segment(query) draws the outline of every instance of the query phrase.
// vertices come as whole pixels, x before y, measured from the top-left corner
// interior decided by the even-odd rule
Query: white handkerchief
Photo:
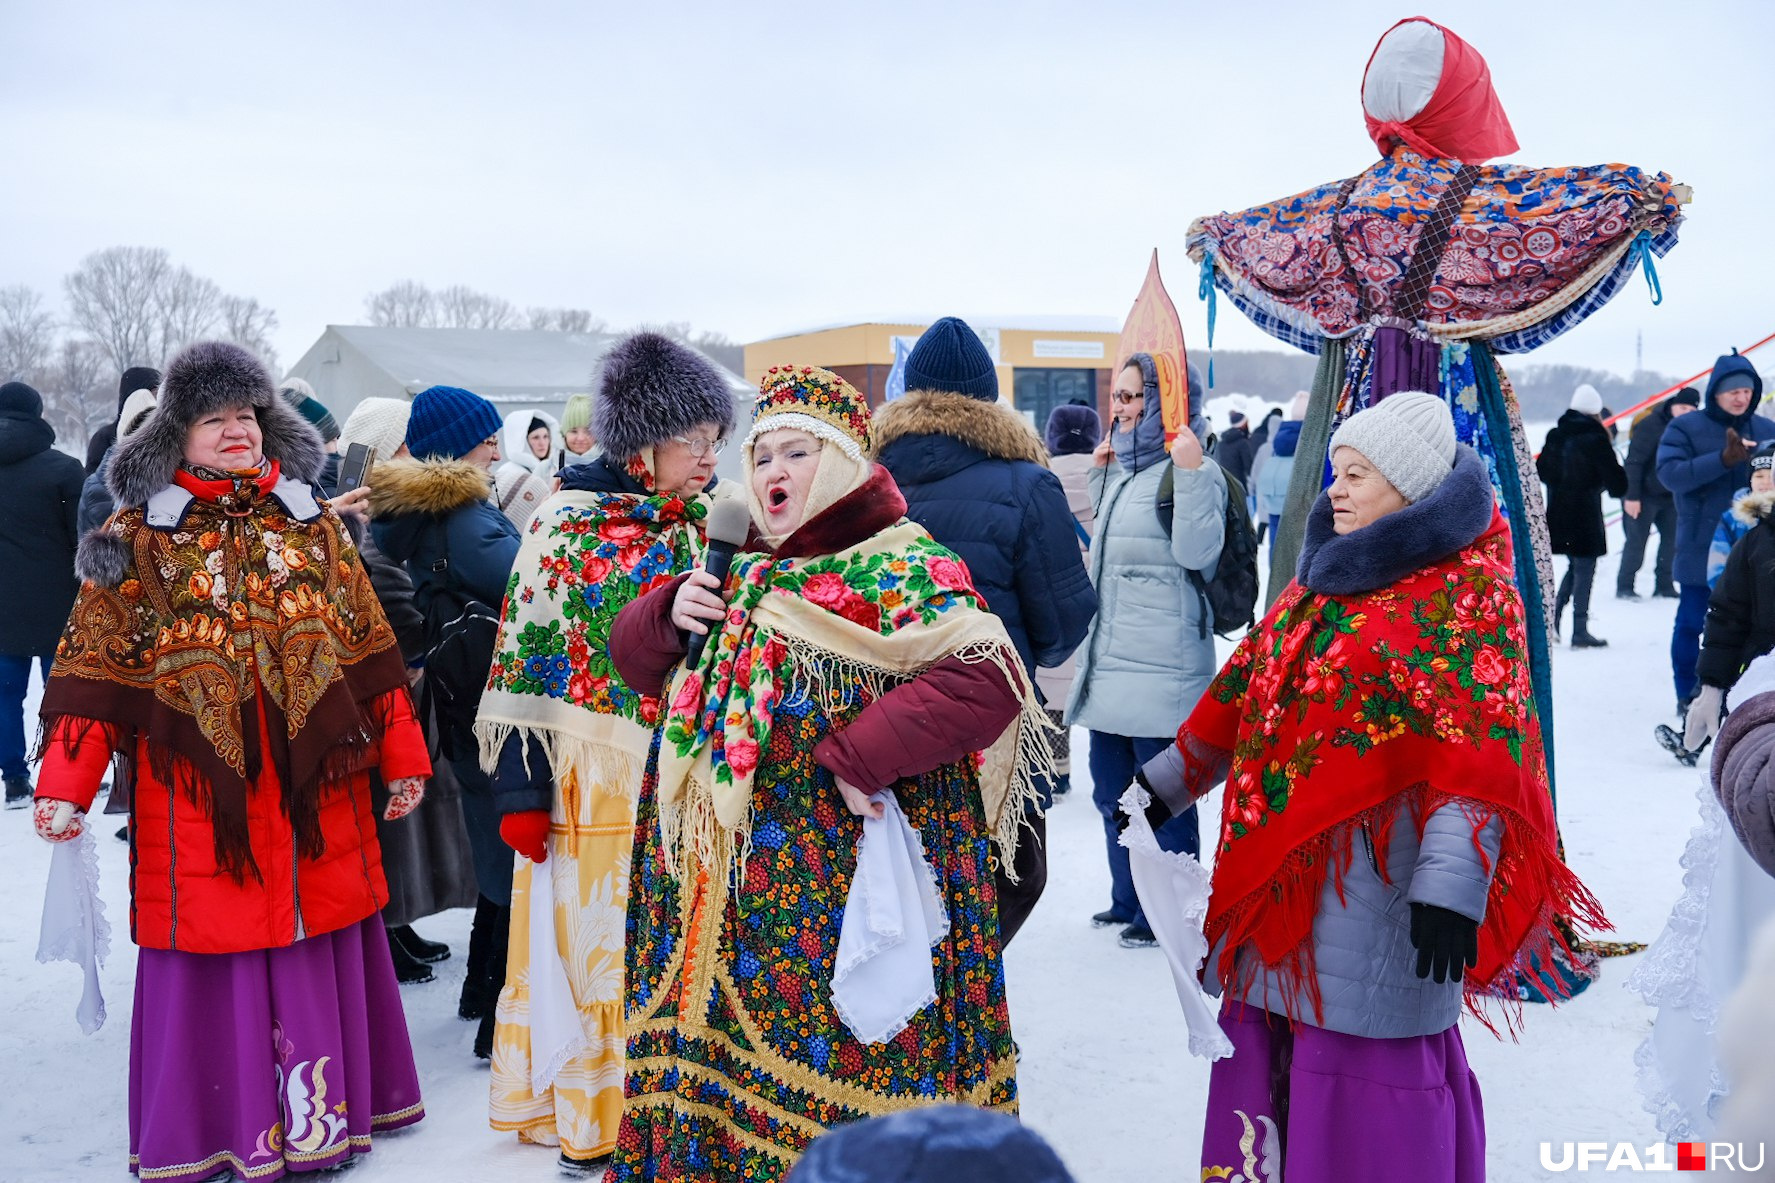
[[[1131,874],[1144,916],[1165,952],[1188,1029],[1190,1053],[1213,1061],[1233,1054],[1232,1045],[1218,1024],[1215,1009],[1203,992],[1198,974],[1208,950],[1203,927],[1209,900],[1211,878],[1207,869],[1193,856],[1162,850],[1143,813],[1150,796],[1137,782],[1124,793],[1119,806],[1131,819],[1119,842],[1129,851]]]
[[[109,951],[110,928],[98,892],[98,855],[89,823],[75,839],[54,845],[36,956],[40,963],[63,960],[82,966],[85,984],[75,1014],[83,1033],[91,1035],[103,1025],[107,1014],[97,973]]]
[[[931,948],[945,937],[949,923],[919,838],[901,810],[891,789],[875,795],[885,806],[881,819],[865,817],[857,848],[857,865],[845,904],[832,987],[833,1006],[849,1030],[864,1043],[883,1043],[897,1035],[918,1011],[936,1000]]]
[[[558,860],[551,855],[541,864],[531,864],[528,906],[529,932],[530,1081],[533,1094],[544,1093],[567,1063],[590,1045],[560,956],[555,925],[554,871]]]

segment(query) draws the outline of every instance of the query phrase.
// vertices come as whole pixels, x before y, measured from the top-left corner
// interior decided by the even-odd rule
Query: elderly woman
[[[742,460],[760,550],[739,554],[724,586],[700,570],[642,598],[619,615],[611,649],[626,682],[668,703],[642,783],[628,920],[626,1101],[610,1179],[780,1180],[824,1128],[942,1100],[1009,1110],[1015,1107],[1014,1063],[1000,956],[991,855],[1011,866],[1017,828],[1037,777],[1051,768],[1043,715],[1004,626],[981,605],[962,563],[904,516],[906,505],[887,470],[867,462],[872,424],[862,395],[827,370],[782,367],[767,372]],[[693,634],[710,636],[700,660],[664,682]]]
[[[482,758],[492,774],[501,835],[526,861],[516,871],[506,982],[498,1002],[491,1073],[491,1123],[527,1141],[560,1148],[563,1168],[589,1172],[614,1149],[623,1100],[623,921],[628,901],[635,805],[659,700],[631,689],[611,663],[607,638],[617,613],[646,592],[695,566],[703,555],[703,523],[717,458],[734,423],[734,402],[723,377],[700,355],[658,334],[644,331],[616,344],[604,361],[597,394],[598,434],[609,446],[600,459],[565,470],[559,491],[543,504],[514,564],[515,592],[506,598],[490,681],[475,724]],[[578,1023],[550,1024],[537,982],[552,974],[567,987],[566,1015],[577,1009]]]
[[[1467,1065],[1456,1024],[1462,1003],[1512,990],[1515,971],[1561,942],[1555,914],[1601,924],[1598,905],[1558,857],[1538,720],[1531,703],[1521,600],[1514,585],[1510,536],[1478,453],[1456,442],[1447,405],[1427,393],[1402,392],[1350,418],[1330,440],[1334,482],[1312,509],[1295,581],[1241,643],[1168,749],[1141,770],[1161,818],[1227,778],[1208,915],[1209,977],[1226,992],[1221,1023],[1237,1050],[1212,1069],[1202,1164],[1205,1178],[1286,1157],[1289,1180],[1483,1180],[1484,1133],[1478,1086]]]
[[[133,761],[131,923],[138,954],[130,1069],[130,1168],[145,1179],[198,1180],[227,1169],[257,1180],[338,1164],[370,1149],[372,1133],[410,1124],[422,1117],[418,1083],[389,952],[377,911],[388,899],[370,808],[369,770],[377,769],[390,788],[389,818],[413,809],[430,768],[396,642],[341,522],[313,492],[324,456],[317,433],[280,399],[261,363],[234,345],[200,342],[171,360],[153,416],[114,450],[108,476],[119,511],[80,547],[81,588],[41,705],[47,742],[35,813],[38,833],[54,842],[75,837],[114,750]]]

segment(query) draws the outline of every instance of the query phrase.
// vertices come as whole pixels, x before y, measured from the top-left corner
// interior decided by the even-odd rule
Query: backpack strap
[[[1091,539],[1090,535],[1076,517],[1072,521],[1075,532],[1079,539],[1081,546],[1087,551],[1090,549]]]

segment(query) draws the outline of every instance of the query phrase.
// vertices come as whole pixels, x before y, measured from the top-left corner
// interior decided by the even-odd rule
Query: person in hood
[[[33,819],[38,836],[55,843],[78,838],[104,772],[120,751],[136,769],[130,828],[130,937],[138,945],[129,1056],[128,1167],[143,1178],[188,1183],[215,1178],[218,1166],[270,1180],[292,1170],[320,1172],[371,1151],[373,1138],[423,1119],[424,1107],[392,962],[377,911],[389,898],[372,818],[368,776],[376,768],[392,792],[383,816],[398,819],[419,803],[430,766],[396,641],[341,521],[317,490],[324,448],[316,431],[282,400],[259,359],[229,342],[197,342],[170,360],[155,413],[113,451],[109,477],[118,512],[79,545],[80,588],[43,699],[44,756]]]
[[[0,384],[0,602],[7,606],[0,618],[0,770],[7,808],[23,808],[32,795],[23,712],[33,662],[47,682],[58,641],[79,587],[74,571],[82,477],[81,462],[53,448],[56,434],[43,417],[41,396],[23,381]]]
[[[628,906],[637,796],[661,700],[633,689],[615,668],[607,641],[620,610],[704,561],[704,525],[718,457],[734,425],[734,402],[721,374],[702,355],[657,333],[640,332],[617,343],[605,357],[599,374],[596,411],[609,451],[592,462],[567,468],[525,535],[513,571],[533,594],[507,597],[475,729],[482,753],[495,754],[494,789],[502,839],[523,857],[514,876],[512,937],[504,991],[496,1010],[489,1118],[494,1129],[515,1132],[520,1142],[559,1145],[561,1168],[590,1175],[614,1149],[623,1106],[624,1032],[622,996],[625,938],[620,919]],[[536,982],[560,974],[579,1022],[564,1028],[546,1020]],[[552,901],[548,928],[532,927],[530,901],[539,892]],[[576,1047],[564,1035],[583,1033],[588,1039]]]
[[[387,557],[404,566],[414,586],[414,604],[425,623],[427,638],[436,638],[443,625],[476,601],[497,613],[504,600],[506,584],[519,548],[519,530],[493,502],[491,469],[499,460],[500,415],[489,401],[465,389],[434,385],[413,398],[405,439],[410,456],[376,463],[369,500],[375,546]],[[491,1055],[495,1001],[504,982],[513,866],[511,851],[501,840],[490,779],[480,766],[474,735],[441,725],[441,748],[460,787],[479,894],[458,1014],[480,1022],[474,1049],[482,1059]]]
[[[1757,445],[1775,439],[1775,422],[1755,413],[1763,394],[1763,380],[1752,363],[1735,351],[1718,359],[1707,384],[1701,413],[1672,420],[1658,446],[1656,469],[1658,479],[1675,495],[1678,517],[1676,555],[1672,570],[1680,592],[1671,644],[1671,659],[1678,718],[1684,720],[1697,688],[1696,664],[1705,625],[1709,592],[1706,582],[1706,567],[1714,526],[1737,492],[1749,484],[1749,458]]]
[[[1260,542],[1266,533],[1273,537],[1283,511],[1294,466],[1301,426],[1308,400],[1306,392],[1300,392],[1294,399],[1287,417],[1275,425],[1268,439],[1269,453],[1253,478],[1252,494],[1256,502],[1256,514]]]
[[[1224,543],[1227,484],[1218,464],[1202,452],[1208,426],[1200,411],[1202,383],[1192,366],[1187,375],[1190,418],[1167,449],[1156,365],[1148,354],[1133,354],[1116,374],[1111,392],[1113,427],[1094,452],[1090,484],[1097,517],[1088,568],[1102,604],[1080,651],[1079,671],[1067,709],[1068,723],[1089,729],[1093,799],[1103,823],[1111,881],[1110,906],[1091,917],[1094,926],[1118,928],[1124,947],[1151,947],[1156,943],[1133,886],[1127,851],[1119,842],[1118,802],[1142,764],[1167,747],[1218,668],[1213,637],[1189,572],[1212,578]],[[1197,854],[1196,810],[1190,806],[1158,831],[1163,849]],[[1161,506],[1161,491],[1169,477],[1172,499]]]
[[[1059,666],[1076,651],[1099,605],[1080,554],[1073,515],[1060,481],[1048,468],[1047,449],[1019,413],[999,403],[994,361],[974,330],[959,318],[945,317],[929,327],[905,359],[906,396],[883,407],[876,419],[877,460],[891,473],[907,501],[907,515],[962,558],[991,612],[1003,621],[1030,677],[1038,667]],[[1028,819],[1036,834],[1019,846],[1020,864],[999,878],[1000,935],[1007,945],[1030,914],[1046,883],[1045,821],[1038,809]]]
[[[1617,598],[1633,601],[1640,599],[1634,586],[1652,530],[1657,529],[1659,542],[1654,568],[1654,596],[1658,598],[1679,598],[1672,574],[1675,552],[1677,517],[1674,497],[1656,476],[1657,449],[1670,422],[1698,408],[1701,394],[1694,387],[1685,387],[1635,422],[1624,467],[1629,487],[1623,504],[1625,541],[1617,577]]]
[[[1230,428],[1220,436],[1214,453],[1215,459],[1225,473],[1239,482],[1242,488],[1248,486],[1256,448],[1252,438],[1247,417],[1242,412],[1234,411],[1230,413]]]
[[[1092,453],[1103,432],[1098,411],[1080,399],[1053,409],[1046,425],[1045,436],[1050,469],[1061,482],[1074,522],[1082,554],[1088,563],[1090,536],[1096,519],[1091,501],[1089,478],[1093,466]],[[1076,653],[1058,666],[1038,667],[1034,676],[1049,717],[1057,729],[1053,739],[1057,774],[1053,794],[1057,800],[1070,792],[1070,730],[1065,726],[1064,709],[1077,673]]]
[[[1725,699],[1749,663],[1775,648],[1775,442],[1759,448],[1750,460],[1751,482],[1719,520],[1709,561],[1710,598],[1697,670],[1699,688],[1686,720],[1683,747],[1690,752],[1699,752],[1705,742],[1717,733],[1725,712]]]
[[[119,418],[130,395],[140,389],[157,390],[162,379],[160,371],[151,367],[133,366],[124,370],[120,379],[118,396]],[[113,420],[103,426],[89,438],[87,449],[84,474],[89,477],[96,471],[103,458],[115,444],[119,430],[119,421]]]
[[[108,449],[94,472],[85,478],[79,505],[79,530],[82,535],[102,524],[116,508],[107,484],[110,453]],[[139,388],[125,400],[115,431],[114,443],[125,439],[144,422],[157,405],[158,379],[154,388]]]
[[[1599,648],[1607,645],[1588,631],[1590,601],[1597,559],[1608,552],[1602,502],[1604,492],[1619,498],[1626,493],[1627,480],[1603,421],[1603,406],[1598,392],[1587,383],[1576,387],[1567,411],[1549,433],[1537,461],[1537,472],[1550,491],[1547,514],[1552,554],[1568,556],[1568,567],[1557,593],[1554,633],[1558,635],[1567,603],[1573,606],[1572,648]]]

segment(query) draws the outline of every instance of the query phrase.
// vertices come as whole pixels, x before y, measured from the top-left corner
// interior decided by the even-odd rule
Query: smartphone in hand
[[[357,488],[366,483],[369,470],[375,458],[375,448],[361,443],[351,443],[340,465],[338,479],[333,494],[338,496]]]

